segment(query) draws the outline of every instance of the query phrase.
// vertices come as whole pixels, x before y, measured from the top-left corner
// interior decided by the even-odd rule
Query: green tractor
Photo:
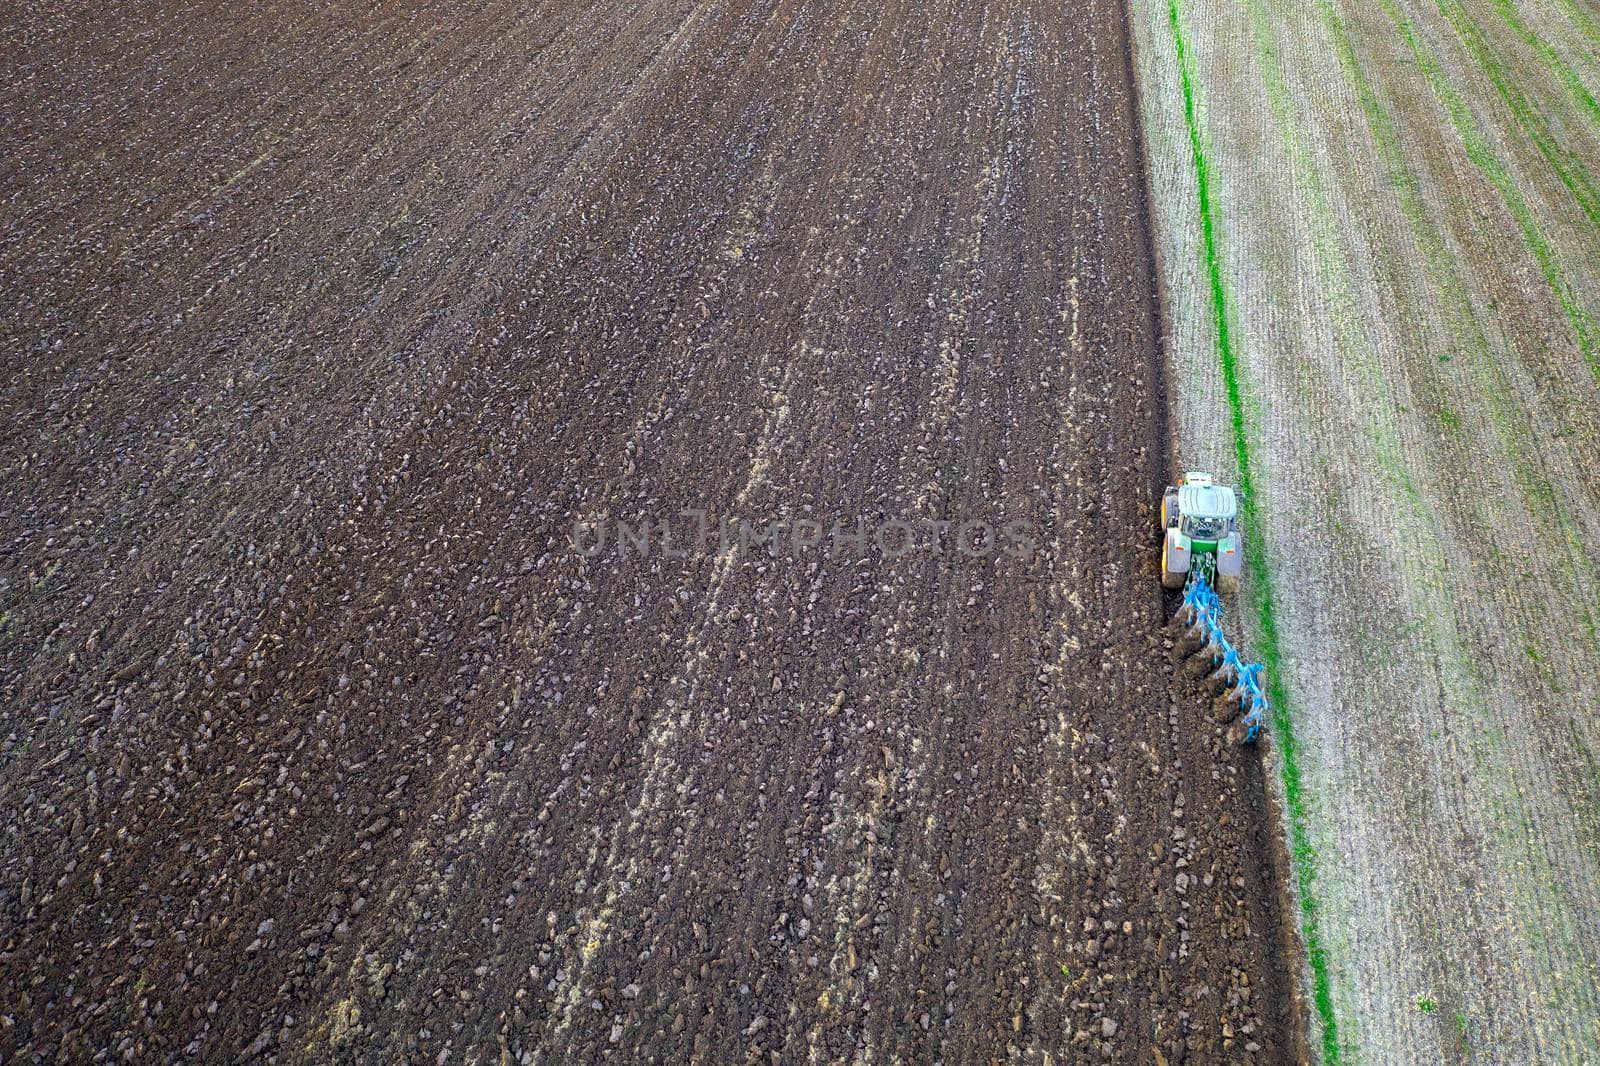
[[[1163,494],[1161,506],[1161,526],[1164,538],[1161,561],[1161,578],[1164,589],[1183,589],[1192,572],[1212,576],[1218,593],[1231,594],[1237,591],[1243,567],[1243,542],[1238,526],[1238,500],[1232,488],[1215,484],[1211,475],[1203,472],[1188,472],[1174,485],[1169,485]]]

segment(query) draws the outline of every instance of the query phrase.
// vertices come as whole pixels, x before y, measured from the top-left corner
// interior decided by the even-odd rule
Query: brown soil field
[[[1171,472],[1160,323],[1126,17],[1122,4],[832,2],[230,5],[139,0],[121,5],[11,5],[0,17],[7,122],[0,134],[0,353],[0,698],[0,1057],[8,1061],[995,1061],[1287,1061],[1300,1055],[1260,760],[1235,748],[1166,646],[1152,507]],[[686,508],[724,519],[1018,524],[1034,551],[962,551],[701,543],[681,553],[575,550],[574,524],[674,519]]]

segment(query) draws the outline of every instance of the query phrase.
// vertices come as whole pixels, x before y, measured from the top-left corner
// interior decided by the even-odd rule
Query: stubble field
[[[1597,772],[1600,497],[1600,206],[1594,177],[1600,173],[1600,15],[1582,0],[1385,0],[1381,3],[1251,1],[1236,7],[1142,0],[1133,5],[1162,280],[1170,316],[1176,450],[1196,466],[1214,465],[1249,483],[1253,562],[1245,598],[1249,640],[1278,681],[1271,775],[1285,808],[1317,1047],[1325,1061],[1590,1062],[1600,1053],[1600,776]]]

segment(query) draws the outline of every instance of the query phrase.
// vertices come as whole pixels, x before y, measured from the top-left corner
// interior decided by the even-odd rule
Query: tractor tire
[[[1183,588],[1186,582],[1187,574],[1179,572],[1170,572],[1167,566],[1166,547],[1164,542],[1161,557],[1161,582],[1164,589],[1171,590],[1179,590]]]
[[[1215,578],[1216,589],[1220,595],[1236,596],[1240,587],[1240,577],[1236,575],[1226,575],[1218,574]]]

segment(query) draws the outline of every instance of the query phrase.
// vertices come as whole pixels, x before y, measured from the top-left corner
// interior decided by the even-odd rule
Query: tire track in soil
[[[1168,474],[1158,338],[1122,7],[1101,2],[1072,13],[1026,0],[909,6],[763,0],[722,5],[317,9],[288,4],[214,20],[209,5],[132,4],[87,27],[54,10],[18,16],[0,31],[31,42],[0,276],[30,294],[3,340],[16,365],[2,450],[23,491],[4,511],[2,691],[21,708],[4,741],[0,964],[17,1057],[260,1055],[279,1059],[779,1061],[1290,1057],[1255,764],[1219,747],[1220,730],[1163,651],[1149,507]],[[671,516],[687,506],[726,517],[1022,521],[1038,538],[1033,555],[726,553],[583,558],[567,545],[574,520]]]

